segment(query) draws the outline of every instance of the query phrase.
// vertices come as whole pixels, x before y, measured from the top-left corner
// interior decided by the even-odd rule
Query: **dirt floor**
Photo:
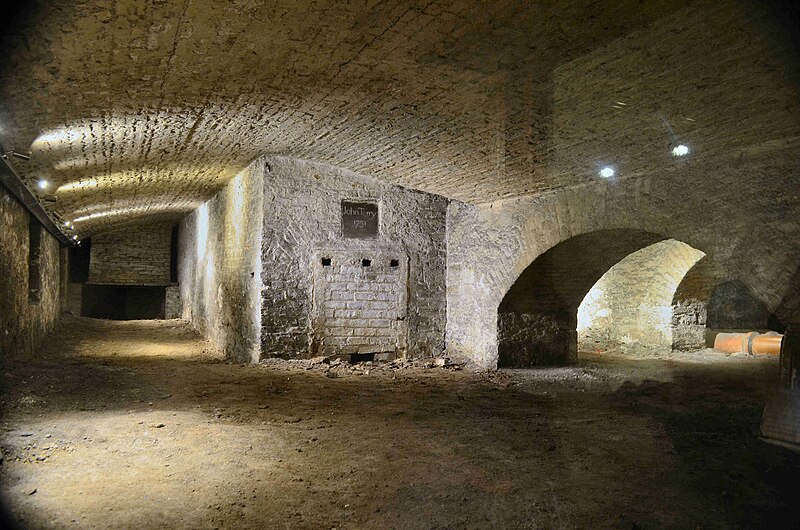
[[[278,362],[263,366],[227,365],[180,321],[109,322],[70,318],[34,359],[3,359],[1,491],[4,512],[12,523],[24,528],[618,528],[800,528],[800,456],[755,437],[766,393],[777,374],[776,359],[737,357],[702,352],[665,359],[637,360],[585,353],[579,367],[477,373],[445,367],[356,366]]]

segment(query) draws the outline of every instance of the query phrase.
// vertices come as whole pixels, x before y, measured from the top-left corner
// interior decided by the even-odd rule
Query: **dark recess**
[[[165,319],[165,287],[120,286],[85,284],[82,290],[82,316],[118,320],[153,319]]]
[[[41,270],[40,266],[41,250],[41,225],[35,217],[31,216],[29,222],[29,244],[28,267],[28,291],[30,303],[38,303],[41,298]]]
[[[74,283],[88,283],[91,242],[91,238],[82,239],[80,246],[74,246],[69,248],[69,282]]]

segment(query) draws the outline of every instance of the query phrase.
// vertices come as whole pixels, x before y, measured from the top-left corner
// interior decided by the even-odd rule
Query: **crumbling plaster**
[[[429,356],[443,352],[445,323],[445,239],[447,199],[390,185],[340,168],[283,157],[261,157],[227,185],[217,196],[184,219],[179,230],[179,280],[183,315],[231,359],[243,362],[255,362],[268,357],[301,358],[319,355],[320,336],[329,333],[324,322],[316,326],[315,291],[331,286],[314,281],[320,274],[322,257],[331,258],[331,272],[355,275],[349,280],[336,280],[337,300],[349,305],[338,312],[337,320],[349,319],[350,340],[341,351],[350,352],[398,350],[393,353]],[[343,238],[341,200],[374,202],[379,205],[379,232],[374,239],[351,239]],[[402,328],[402,335],[390,349],[381,340],[355,344],[355,338],[381,334],[382,311],[392,312],[393,326]],[[402,302],[402,307],[387,309],[382,305],[391,298]],[[361,266],[361,259],[373,260],[375,265],[364,271]],[[391,259],[397,259],[397,270],[390,266]]]
[[[439,354],[444,348],[445,314],[446,215],[448,200],[442,197],[386,184],[370,177],[322,164],[282,157],[268,157],[255,162],[263,167],[265,174],[262,273],[263,288],[262,327],[262,355],[289,358],[315,356],[313,344],[325,323],[314,323],[314,290],[327,288],[315,280],[314,270],[319,269],[318,260],[326,256],[334,258],[333,267],[345,266],[352,278],[341,286],[341,301],[352,303],[339,311],[353,318],[346,325],[356,335],[377,330],[366,318],[373,310],[386,310],[380,298],[393,293],[402,300],[403,308],[391,318],[402,318],[404,331],[398,352],[419,356]],[[375,202],[379,209],[379,230],[376,238],[354,239],[343,237],[341,201]],[[393,279],[390,284],[369,286],[363,281],[370,275],[393,274],[387,265],[390,258],[400,261],[405,280]],[[362,258],[375,261],[373,272],[365,272],[360,265]],[[382,292],[356,292],[368,290],[387,289]]]
[[[216,195],[185,218],[179,226],[178,257],[178,276],[182,317],[187,320],[230,360],[238,362],[257,362],[260,358],[261,258],[261,242],[263,215],[263,179],[262,166],[252,165],[235,177]]]

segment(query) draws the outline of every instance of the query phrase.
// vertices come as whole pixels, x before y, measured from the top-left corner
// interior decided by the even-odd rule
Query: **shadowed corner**
[[[765,407],[760,429],[762,439],[768,442],[785,447],[794,451],[800,453],[800,337],[796,328],[790,327],[785,331],[780,353],[780,367],[779,376],[776,380],[775,387],[770,394]]]

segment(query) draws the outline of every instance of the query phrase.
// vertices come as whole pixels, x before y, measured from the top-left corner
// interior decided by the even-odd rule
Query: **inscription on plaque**
[[[378,204],[342,201],[341,205],[342,209],[342,233],[344,238],[353,238],[364,239],[377,237],[379,220],[378,211]]]

